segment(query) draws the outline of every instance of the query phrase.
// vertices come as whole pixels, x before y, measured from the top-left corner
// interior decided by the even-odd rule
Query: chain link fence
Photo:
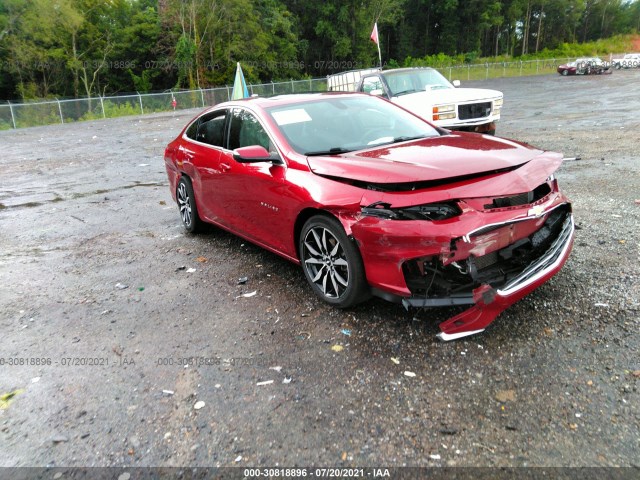
[[[62,99],[17,103],[5,102],[0,104],[0,130],[7,129],[28,127],[141,114],[207,107],[229,100],[232,92],[232,87],[227,86],[218,88],[181,91],[169,91],[161,93],[153,93],[74,99]],[[487,80],[492,78],[555,73],[558,65],[573,59],[555,59],[491,63],[436,67],[450,80]],[[327,78],[311,79],[272,83],[247,85],[250,94],[264,97],[283,94],[318,92],[327,91]]]
[[[218,88],[143,94],[139,93],[127,95],[73,99],[58,99],[17,103],[7,102],[0,104],[0,130],[65,123],[104,118],[207,107],[230,100],[233,87],[226,86]],[[251,84],[247,86],[251,95],[268,96],[283,94],[326,91],[326,78],[262,84]]]

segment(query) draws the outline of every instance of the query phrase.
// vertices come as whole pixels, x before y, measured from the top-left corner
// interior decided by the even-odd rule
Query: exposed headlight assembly
[[[362,208],[362,214],[366,216],[376,216],[374,217],[396,220],[424,220],[433,221],[444,220],[455,217],[461,214],[461,210],[455,202],[451,202],[428,204],[416,206],[399,208],[391,208],[390,204],[382,202],[376,202],[372,204]]]

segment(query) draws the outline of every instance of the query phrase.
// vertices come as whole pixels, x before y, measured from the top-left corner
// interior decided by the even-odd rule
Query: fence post
[[[313,79],[309,78],[309,92],[312,92],[313,90],[312,80]]]
[[[539,72],[539,60],[536,60],[536,74],[540,73]]]
[[[449,80],[451,83],[452,75],[452,68],[450,65],[449,70]]]
[[[470,78],[470,64],[468,64],[468,77],[467,79],[469,82]]]
[[[56,101],[58,105],[59,111],[61,122],[63,124],[64,124],[63,115],[62,113],[60,101],[56,98]]]
[[[200,88],[201,99],[202,103],[202,106],[204,109],[205,105],[204,96],[202,88]]]
[[[489,65],[487,62],[486,67],[486,76],[485,80],[488,80],[489,78]]]
[[[519,76],[522,76],[522,67],[523,63],[524,62],[520,61],[520,65]]]
[[[293,93],[295,92],[294,87],[294,83],[292,78],[290,81],[291,82],[292,92]]]
[[[104,106],[103,99],[101,95],[99,95],[99,97],[101,105],[103,116],[103,118],[106,118],[106,114]]]
[[[141,109],[141,113],[144,114],[143,106],[142,101],[142,100],[141,96],[139,92],[136,92],[138,96],[139,100],[140,107]]]
[[[7,101],[9,105],[11,116],[13,127],[15,129],[17,128],[16,125],[13,109],[12,105],[10,101]]]

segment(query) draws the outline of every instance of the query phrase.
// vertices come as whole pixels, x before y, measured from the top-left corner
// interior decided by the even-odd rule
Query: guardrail
[[[71,99],[53,99],[42,101],[15,103],[10,102],[0,103],[0,130],[55,124],[61,124],[80,121],[194,108],[204,108],[230,99],[232,87],[227,86],[216,88],[182,91],[169,91],[161,93],[138,93],[125,95]],[[435,66],[450,80],[486,80],[493,78],[555,73],[558,65],[573,60],[570,58],[474,64],[452,66]],[[283,82],[247,85],[249,93],[264,96],[282,94],[327,91],[326,77],[303,80],[294,80]]]

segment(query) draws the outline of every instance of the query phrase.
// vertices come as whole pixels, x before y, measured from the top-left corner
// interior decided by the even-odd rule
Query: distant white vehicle
[[[625,54],[622,59],[613,59],[612,63],[615,69],[627,68],[636,68],[640,67],[640,53],[633,53],[631,54]]]
[[[503,95],[500,91],[485,89],[459,88],[460,82],[456,79],[452,84],[434,68],[405,68],[390,70],[371,69],[351,71],[333,75],[327,77],[329,91],[358,91],[384,97],[438,126],[449,129],[494,134],[503,103]]]

